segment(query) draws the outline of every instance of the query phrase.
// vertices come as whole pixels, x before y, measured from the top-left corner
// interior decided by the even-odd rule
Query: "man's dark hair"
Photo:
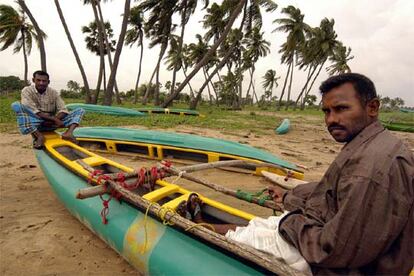
[[[339,75],[333,76],[324,81],[321,85],[319,89],[322,96],[327,93],[333,89],[338,87],[346,83],[351,83],[361,99],[361,104],[365,105],[371,100],[377,97],[376,90],[373,82],[367,77],[361,74],[355,73],[345,73]]]
[[[49,74],[47,72],[39,70],[38,70],[33,73],[33,77],[34,79],[36,75],[45,76],[47,76],[48,80],[49,78]]]

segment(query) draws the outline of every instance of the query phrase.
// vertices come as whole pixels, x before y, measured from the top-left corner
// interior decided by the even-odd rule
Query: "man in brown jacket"
[[[330,166],[320,182],[301,185],[287,193],[275,187],[270,191],[275,201],[284,203],[285,208],[291,212],[279,222],[279,233],[288,242],[298,249],[300,253],[309,264],[314,274],[367,274],[408,275],[414,265],[414,157],[412,152],[404,146],[400,140],[384,129],[378,120],[379,103],[373,82],[361,74],[348,73],[329,78],[320,87],[327,128],[335,140],[345,144],[342,150]]]

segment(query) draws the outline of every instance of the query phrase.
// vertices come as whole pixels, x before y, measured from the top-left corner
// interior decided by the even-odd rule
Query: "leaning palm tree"
[[[87,26],[82,26],[82,32],[86,35],[85,40],[87,49],[101,57],[101,45],[99,37],[101,35],[98,30],[99,26],[97,22],[93,21]],[[92,97],[91,102],[95,104],[97,103],[99,96],[102,80],[103,79],[105,97],[106,95],[107,97],[106,80],[105,62],[104,58],[100,58],[100,63],[99,72],[96,90],[95,94]],[[109,22],[104,23],[105,31],[110,39],[113,37],[113,31]],[[103,50],[103,54],[106,55],[110,51],[114,51],[115,40],[111,40],[110,47],[109,49],[105,47]]]
[[[260,57],[266,56],[270,51],[269,47],[270,43],[263,38],[263,34],[258,27],[254,27],[247,35],[243,41],[244,45],[245,43],[246,50],[244,53],[243,58],[250,71],[250,81],[248,89],[246,93],[246,99],[249,95],[250,88],[253,87],[253,92],[255,93],[253,84],[253,80],[255,69],[255,65]],[[257,95],[256,98],[257,100]]]
[[[324,18],[321,22],[319,27],[313,29],[313,38],[309,42],[309,49],[313,52],[314,62],[315,71],[318,66],[319,68],[316,74],[308,87],[305,83],[306,91],[302,99],[301,109],[304,109],[305,100],[312,88],[321,71],[329,57],[333,55],[335,49],[340,42],[336,39],[337,35],[334,29],[334,21],[332,18],[331,20]],[[300,94],[298,98],[301,96]]]
[[[79,68],[83,80],[85,92],[85,102],[87,103],[91,103],[91,95],[89,85],[86,74],[81,61],[75,45],[71,36],[69,29],[67,25],[62,11],[58,0],[54,0],[60,19],[66,34],[72,50]]]
[[[262,85],[265,90],[270,91],[270,96],[267,97],[270,98],[271,98],[273,94],[273,90],[274,86],[276,89],[278,86],[278,81],[280,78],[281,77],[277,77],[276,70],[274,70],[271,69],[267,71],[263,77],[263,80]]]
[[[31,21],[36,32],[36,35],[40,53],[41,64],[41,68],[43,71],[47,71],[46,60],[46,53],[44,44],[44,40],[45,36],[44,33],[39,26],[36,20],[27,6],[24,0],[17,0],[17,2],[20,6],[25,14],[27,14],[30,20]]]
[[[22,51],[24,59],[24,79],[25,83],[28,83],[28,64],[27,55],[31,53],[33,37],[37,41],[37,35],[32,25],[26,22],[26,19],[23,12],[17,12],[13,7],[6,5],[0,5],[0,44],[2,44],[0,51],[5,50],[12,45],[14,45],[14,54]],[[42,32],[43,37],[47,36]]]
[[[145,22],[144,17],[142,10],[136,6],[131,9],[130,13],[130,17],[128,22],[130,29],[126,33],[125,40],[125,44],[131,46],[136,43],[139,48],[140,46],[140,53],[139,66],[137,78],[135,85],[135,90],[133,103],[136,104],[138,97],[138,90],[141,73],[143,53],[144,48],[143,41],[144,33],[143,26]]]
[[[176,49],[177,55],[178,58],[181,59],[185,30],[185,28],[188,22],[190,17],[195,11],[196,10],[198,1],[196,0],[180,0],[177,6],[177,10],[181,16],[181,32],[179,42]],[[176,80],[176,75],[177,71],[182,67],[180,65],[180,68],[173,67],[173,73],[171,89],[170,95],[171,94],[175,93],[174,92]],[[209,5],[209,0],[203,0],[205,9]]]
[[[173,32],[175,27],[172,23],[172,18],[177,9],[177,4],[178,0],[167,1],[149,0],[145,0],[138,5],[145,12],[149,12],[149,17],[144,27],[146,35],[151,38],[149,46],[151,48],[157,45],[160,45],[160,50],[156,66],[150,78],[148,87],[151,86],[154,75],[156,78],[156,87],[154,101],[154,105],[159,105],[159,88],[160,84],[159,77],[160,68],[162,59],[167,49],[170,37]],[[143,104],[146,104],[149,96],[149,89],[147,89],[143,98]]]
[[[279,51],[282,55],[282,63],[286,63],[288,67],[283,86],[277,109],[280,110],[281,105],[288,79],[289,79],[288,95],[287,100],[286,109],[288,109],[290,98],[291,90],[291,86],[293,78],[293,74],[294,66],[296,66],[296,62],[295,60],[297,52],[299,48],[305,41],[305,33],[309,31],[310,27],[304,22],[304,16],[299,9],[293,6],[289,5],[288,7],[282,9],[282,13],[287,15],[287,18],[283,18],[277,19],[272,22],[276,23],[281,25],[273,31],[282,31],[287,33],[287,39],[285,43],[283,43],[281,48]]]

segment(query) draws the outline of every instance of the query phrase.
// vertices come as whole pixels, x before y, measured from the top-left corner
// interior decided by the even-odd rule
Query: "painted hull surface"
[[[149,216],[145,219],[145,213],[124,202],[122,204],[115,200],[111,200],[108,218],[108,224],[103,224],[100,215],[102,207],[102,201],[97,197],[81,200],[74,198],[77,191],[88,186],[87,182],[62,166],[43,151],[36,150],[36,156],[41,168],[57,196],[74,216],[120,254],[132,265],[137,268],[140,272],[153,275],[159,274],[168,275],[255,275],[262,274],[261,270],[247,264],[243,261],[221,252],[221,250],[210,246],[154,219]],[[147,233],[147,239],[144,238]]]
[[[414,133],[414,124],[396,123],[392,123],[382,122],[383,126],[388,129],[391,130],[396,131],[409,132]]]
[[[88,113],[94,113],[110,115],[119,116],[144,116],[147,114],[132,109],[124,108],[120,107],[106,106],[90,104],[77,103],[73,103],[71,104],[67,104],[66,107],[69,110],[73,110],[77,108],[81,108],[83,109]]]
[[[110,139],[120,141],[125,141],[145,143],[159,145],[166,145],[181,148],[195,149],[212,152],[222,153],[249,158],[278,165],[288,169],[297,170],[299,169],[293,164],[278,158],[275,156],[265,151],[246,145],[230,141],[187,134],[176,133],[156,131],[105,127],[84,127],[75,130],[75,136],[81,138]]]

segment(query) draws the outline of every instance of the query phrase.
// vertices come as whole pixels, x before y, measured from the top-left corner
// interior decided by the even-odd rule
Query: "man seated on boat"
[[[41,71],[33,72],[32,85],[24,87],[21,94],[21,103],[15,101],[12,105],[12,109],[16,112],[18,125],[19,129],[22,134],[31,134],[33,137],[33,148],[40,149],[43,147],[45,139],[41,131],[49,131],[64,127],[68,128],[62,135],[62,139],[77,143],[73,133],[74,129],[79,125],[84,113],[83,109],[78,108],[69,113],[65,106],[64,102],[57,91],[48,86],[50,82],[48,73]]]
[[[230,230],[226,235],[231,238],[262,249],[260,240],[280,248],[280,237],[294,247],[310,266],[313,274],[369,274],[408,275],[414,266],[414,156],[406,146],[378,122],[379,102],[373,82],[361,74],[348,73],[329,78],[320,87],[326,124],[329,132],[336,141],[345,144],[342,150],[330,166],[320,182],[301,185],[288,192],[276,187],[270,188],[270,193],[276,202],[283,203],[287,213],[275,223],[264,220],[246,227],[237,227],[236,231]],[[255,233],[258,241],[252,236],[246,240],[244,233]],[[266,233],[265,229],[274,229],[273,233]]]

